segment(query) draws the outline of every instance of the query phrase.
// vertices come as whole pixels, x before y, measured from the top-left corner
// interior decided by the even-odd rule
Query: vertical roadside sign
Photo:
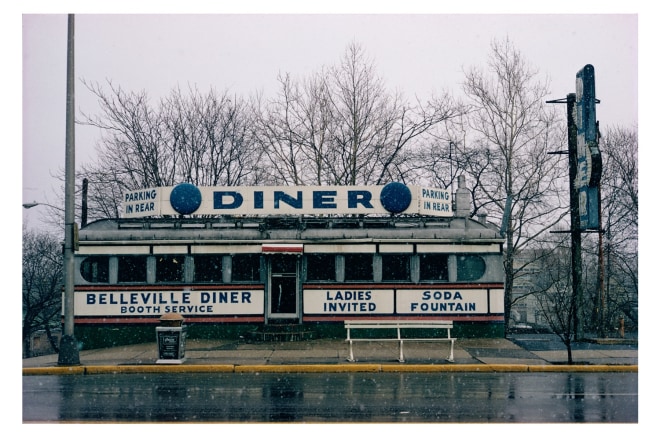
[[[579,192],[578,203],[580,219],[580,230],[599,229],[599,187],[602,169],[602,161],[598,144],[599,140],[598,123],[596,117],[595,76],[594,67],[588,63],[576,75],[576,91],[575,120],[577,128],[577,176],[573,183]]]

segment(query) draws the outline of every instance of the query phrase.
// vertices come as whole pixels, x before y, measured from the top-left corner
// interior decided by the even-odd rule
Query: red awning
[[[303,253],[303,244],[262,244],[262,253],[267,254],[299,254]]]

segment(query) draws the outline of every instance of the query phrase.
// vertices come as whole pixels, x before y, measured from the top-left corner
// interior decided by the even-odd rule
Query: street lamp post
[[[23,208],[28,209],[38,206],[46,206],[64,212],[64,209],[61,208],[47,203],[39,202],[33,201],[35,202],[27,203],[23,203]]]
[[[74,299],[73,295],[74,273],[75,268],[74,257],[76,223],[75,222],[75,192],[76,188],[75,171],[75,139],[74,64],[74,14],[68,14],[67,48],[66,105],[66,139],[64,161],[64,268],[64,305],[63,309],[64,317],[64,329],[60,343],[59,357],[57,361],[58,365],[80,365],[80,355],[78,351],[78,343],[74,335]],[[23,207],[27,209],[40,205],[45,205],[57,209],[62,209],[45,203],[24,203]]]
[[[63,335],[60,342],[58,365],[68,366],[80,364],[78,344],[74,335],[74,254],[76,225],[75,220],[75,121],[74,114],[75,110],[74,95],[74,15],[69,13],[68,18],[67,49],[66,107],[65,171],[64,240],[63,271],[64,275],[64,291],[63,306],[64,322]],[[43,205],[60,210],[60,208],[44,203],[23,203],[24,208],[28,209],[38,205]]]
[[[64,262],[65,291],[64,296],[64,330],[60,345],[58,365],[80,365],[78,345],[74,335],[74,258],[75,198],[75,120],[74,113],[75,109],[74,98],[74,15],[69,13],[68,18],[66,102],[66,134],[65,157],[65,215],[64,219],[65,231]]]

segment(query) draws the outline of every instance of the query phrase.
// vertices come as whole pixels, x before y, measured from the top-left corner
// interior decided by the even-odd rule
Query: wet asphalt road
[[[251,422],[354,422],[553,423],[583,422],[602,423],[636,423],[638,419],[638,378],[636,373],[323,373],[282,374],[272,373],[250,374],[155,374],[23,376],[23,422]]]

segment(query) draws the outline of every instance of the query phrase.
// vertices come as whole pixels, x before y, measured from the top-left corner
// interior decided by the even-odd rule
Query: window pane
[[[383,281],[410,281],[410,260],[408,255],[398,254],[382,254],[382,271],[383,275],[382,277]]]
[[[156,257],[156,282],[183,282],[183,277],[184,271],[183,269],[185,257],[184,255],[160,255]]]
[[[146,282],[146,266],[147,256],[118,256],[118,282]]]
[[[260,262],[259,254],[237,254],[232,256],[232,281],[260,281],[260,267],[259,260]]]
[[[109,257],[105,256],[91,256],[93,257],[88,257],[83,260],[80,267],[80,271],[82,278],[86,281],[94,283],[108,283],[109,279]]]
[[[481,278],[485,272],[485,262],[482,257],[475,255],[459,255],[457,258],[457,281],[472,281]]]
[[[222,266],[223,256],[218,254],[212,254],[208,255],[195,255],[194,260],[194,282],[215,282],[217,283],[222,282]]]
[[[333,281],[336,279],[335,260],[335,254],[309,254],[306,256],[307,260],[307,281]]]
[[[345,254],[345,281],[373,281],[373,254]]]
[[[280,254],[282,255],[274,254],[270,256],[271,262],[271,269],[272,273],[283,274],[297,274],[296,266],[298,257],[295,255]]]
[[[448,260],[447,255],[439,254],[420,254],[420,280],[437,281],[448,281],[448,266],[447,262]]]

